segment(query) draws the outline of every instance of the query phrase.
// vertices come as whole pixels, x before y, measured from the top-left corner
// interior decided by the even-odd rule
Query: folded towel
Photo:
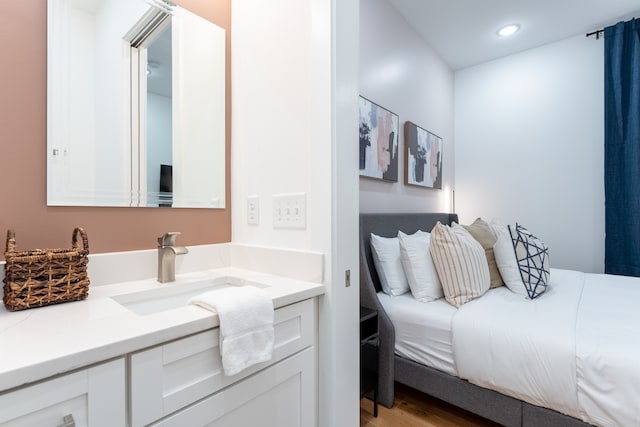
[[[220,326],[220,349],[224,373],[228,376],[234,375],[248,367],[258,363],[270,360],[272,356],[274,343],[274,313],[272,300],[268,293],[263,290],[253,286],[233,286],[221,289],[209,291],[192,298],[188,302],[218,313]]]

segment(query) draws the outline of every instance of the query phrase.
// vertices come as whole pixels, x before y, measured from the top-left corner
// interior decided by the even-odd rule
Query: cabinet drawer
[[[11,392],[0,395],[0,427],[37,426],[58,426],[65,425],[64,418],[69,415],[73,418],[76,427],[86,426],[109,427],[126,424],[125,399],[126,395],[124,358],[119,359],[29,386],[23,387]]]
[[[216,426],[307,427],[314,425],[315,377],[313,348],[307,349],[248,378],[158,422],[153,427]]]
[[[275,310],[274,323],[275,342],[272,360],[251,367],[233,376],[224,376],[219,349],[219,329],[217,328],[146,350],[131,355],[131,393],[132,425],[137,426],[149,424],[178,410],[282,359],[312,345],[316,323],[315,300],[307,300]]]

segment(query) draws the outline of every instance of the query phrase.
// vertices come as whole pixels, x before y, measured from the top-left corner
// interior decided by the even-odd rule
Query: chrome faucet
[[[181,246],[175,246],[175,238],[182,233],[179,232],[168,232],[158,238],[158,281],[162,283],[175,281],[175,259],[176,255],[182,255],[188,253],[188,248]]]

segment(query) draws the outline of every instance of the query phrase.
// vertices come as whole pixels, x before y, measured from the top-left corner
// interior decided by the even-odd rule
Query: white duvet
[[[640,426],[640,312],[640,280],[633,278],[593,274],[553,269],[549,286],[544,294],[534,300],[527,300],[504,287],[492,290],[480,298],[461,307],[453,317],[452,332],[453,350],[458,376],[478,385],[498,391],[536,405],[547,407],[590,423],[603,426]]]

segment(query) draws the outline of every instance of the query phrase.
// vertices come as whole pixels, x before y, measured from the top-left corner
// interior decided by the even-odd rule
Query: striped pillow
[[[431,233],[431,240],[430,251],[434,264],[442,285],[446,300],[451,304],[457,307],[483,295],[490,287],[490,275],[484,249],[467,230],[455,223],[451,228],[438,222]]]

